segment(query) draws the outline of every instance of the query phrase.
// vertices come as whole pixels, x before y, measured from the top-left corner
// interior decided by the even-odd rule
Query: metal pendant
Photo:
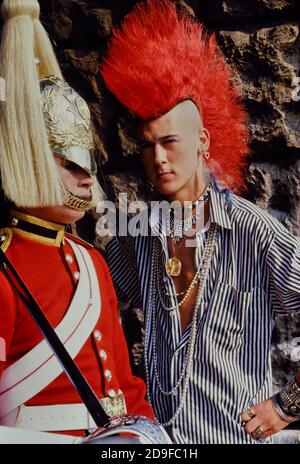
[[[166,264],[166,271],[168,275],[172,277],[176,277],[180,275],[182,265],[180,260],[175,257],[169,259],[168,260]]]

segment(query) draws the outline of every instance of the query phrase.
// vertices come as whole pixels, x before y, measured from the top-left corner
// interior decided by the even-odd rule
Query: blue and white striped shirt
[[[213,182],[210,192],[210,221],[219,225],[219,234],[202,300],[198,309],[197,334],[193,366],[184,407],[173,425],[166,428],[175,443],[258,443],[250,435],[245,433],[240,415],[243,410],[270,397],[272,380],[270,358],[271,334],[276,314],[300,309],[300,241],[289,233],[279,222],[247,200],[222,190]],[[148,236],[129,236],[113,238],[107,247],[107,259],[119,295],[125,295],[134,305],[152,313],[156,310],[158,374],[164,390],[170,390],[179,379],[185,358],[191,326],[182,334],[179,311],[168,312],[164,310],[157,295],[155,307],[149,305],[149,286],[152,260],[153,240],[159,240],[161,244],[161,267],[166,291],[172,295],[169,305],[173,304],[175,288],[171,278],[166,274],[164,264],[168,256],[167,240],[160,223],[143,214],[139,221],[149,221],[152,232],[158,233],[158,237]],[[158,389],[153,366],[153,346],[151,342],[151,331],[149,335],[147,357],[149,365],[150,397],[159,421],[164,423],[173,415],[180,401],[180,388],[177,395],[164,396]],[[198,265],[202,253],[207,231],[198,231],[195,259]]]

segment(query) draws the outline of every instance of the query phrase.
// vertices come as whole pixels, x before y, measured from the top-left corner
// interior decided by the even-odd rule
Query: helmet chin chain
[[[91,199],[87,200],[82,199],[64,188],[63,187],[63,192],[65,200],[64,205],[78,211],[87,211],[93,208],[94,204],[93,198],[91,194]]]

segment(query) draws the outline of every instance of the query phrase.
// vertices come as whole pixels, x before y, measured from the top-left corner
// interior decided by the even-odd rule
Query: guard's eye
[[[67,170],[74,171],[79,169],[79,167],[74,163],[67,160],[64,161],[64,166]]]

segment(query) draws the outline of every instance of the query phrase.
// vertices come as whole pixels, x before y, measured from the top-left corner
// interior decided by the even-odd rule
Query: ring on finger
[[[243,412],[249,416],[249,420],[250,420],[256,416],[256,414],[254,410],[254,409],[251,408],[246,410]]]
[[[260,425],[254,430],[253,435],[254,438],[258,438],[265,432],[265,428],[261,425]]]

